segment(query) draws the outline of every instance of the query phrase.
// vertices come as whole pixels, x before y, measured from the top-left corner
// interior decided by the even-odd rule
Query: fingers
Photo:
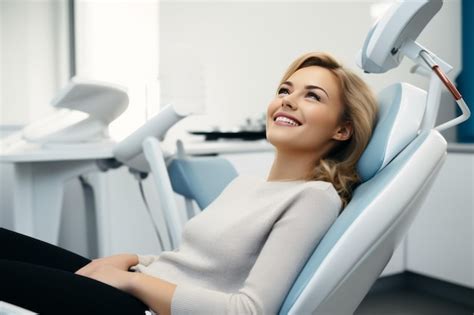
[[[82,267],[82,268],[76,271],[75,274],[85,276],[87,272],[87,271],[86,267]]]
[[[133,254],[117,254],[119,255],[114,255],[106,257],[95,259],[85,266],[75,272],[76,274],[80,275],[87,276],[95,272],[98,267],[105,265],[110,265],[123,271],[127,271],[130,267],[136,264],[138,260],[138,256]]]
[[[95,260],[94,260],[88,264],[75,272],[75,274],[81,275],[83,276],[87,276],[93,273],[98,266],[100,266],[100,264]]]

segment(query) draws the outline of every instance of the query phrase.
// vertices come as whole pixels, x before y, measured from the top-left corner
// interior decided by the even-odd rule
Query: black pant
[[[14,232],[0,228],[0,301],[4,301],[27,309],[42,314],[144,314],[148,307],[136,298],[129,294],[106,284],[89,278],[74,274],[79,269],[89,263],[90,260],[71,252],[39,240]]]

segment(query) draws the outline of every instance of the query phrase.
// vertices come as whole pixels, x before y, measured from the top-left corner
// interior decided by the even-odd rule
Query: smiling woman
[[[315,52],[304,55],[295,60],[284,75],[279,86],[275,97],[268,106],[267,115],[267,138],[276,148],[276,156],[269,179],[297,179],[329,181],[334,185],[343,202],[343,209],[350,200],[352,192],[360,181],[356,168],[356,164],[369,140],[377,113],[376,101],[370,89],[357,75],[341,65],[329,54]],[[291,167],[281,167],[280,165],[291,165]]]
[[[82,314],[143,314],[148,308],[160,314],[276,314],[306,260],[336,219],[342,207],[350,198],[351,190],[358,180],[355,165],[371,134],[376,114],[375,100],[366,85],[357,77],[337,63],[327,54],[311,53],[299,58],[287,71],[267,112],[267,138],[276,147],[276,156],[267,180],[251,176],[241,175],[232,180],[217,198],[184,226],[179,248],[156,255],[119,254],[90,261],[85,258],[20,234],[0,229],[0,243],[5,245],[0,254],[0,299],[43,313],[57,313],[64,309],[73,310]]]

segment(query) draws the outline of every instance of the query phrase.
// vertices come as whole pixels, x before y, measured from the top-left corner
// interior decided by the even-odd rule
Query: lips
[[[302,125],[302,123],[297,119],[293,116],[286,113],[280,112],[278,113],[276,113],[273,117],[273,121],[274,121],[279,117],[285,117],[289,119],[294,121],[295,122],[299,125]]]

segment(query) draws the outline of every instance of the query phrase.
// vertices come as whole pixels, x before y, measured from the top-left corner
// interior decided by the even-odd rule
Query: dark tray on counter
[[[230,139],[253,140],[266,139],[266,131],[264,130],[262,131],[245,131],[231,132],[209,131],[187,131],[194,135],[205,135],[205,141],[211,141],[221,139]]]

